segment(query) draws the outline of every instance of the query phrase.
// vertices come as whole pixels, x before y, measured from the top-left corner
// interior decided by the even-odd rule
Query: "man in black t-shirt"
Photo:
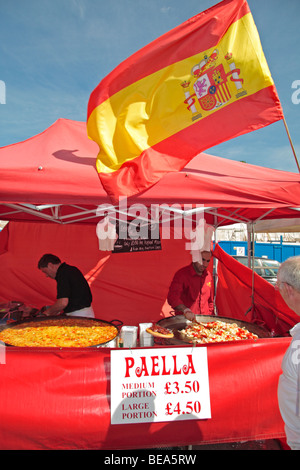
[[[43,312],[47,315],[56,315],[62,312],[68,315],[76,316],[95,317],[91,304],[92,302],[92,296],[90,288],[86,280],[81,272],[77,267],[69,265],[62,261],[55,255],[49,254],[44,254],[38,263],[38,268],[49,277],[56,280],[57,284],[57,301]]]

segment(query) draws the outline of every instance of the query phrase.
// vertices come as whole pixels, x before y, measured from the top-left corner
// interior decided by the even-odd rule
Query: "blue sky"
[[[217,3],[212,0],[11,0],[0,0],[0,147],[24,140],[43,131],[59,118],[63,118],[86,121],[87,103],[91,92],[106,75],[123,60],[145,45],[186,20]],[[300,0],[247,0],[259,32],[264,52],[280,98],[295,150],[300,162],[300,102],[300,63],[299,57],[300,41]],[[267,167],[298,172],[284,126],[281,121],[267,127],[224,143],[206,151],[212,154]]]

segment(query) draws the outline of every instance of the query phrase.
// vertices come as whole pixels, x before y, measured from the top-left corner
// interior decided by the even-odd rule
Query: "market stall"
[[[45,252],[54,252],[69,262],[80,267],[92,287],[96,317],[105,320],[119,319],[126,325],[137,325],[142,322],[157,321],[170,315],[170,307],[166,301],[168,287],[175,270],[191,261],[183,238],[176,238],[176,217],[194,216],[201,211],[208,222],[216,227],[234,221],[253,223],[259,219],[298,217],[296,209],[300,204],[300,178],[297,174],[266,169],[203,154],[199,155],[182,171],[168,174],[157,184],[122,207],[113,207],[101,187],[94,165],[97,148],[86,136],[84,123],[60,120],[43,133],[24,142],[0,149],[0,175],[2,183],[0,193],[0,219],[11,221],[0,235],[1,271],[0,301],[17,300],[38,308],[54,300],[55,286],[42,276],[37,267],[38,258]],[[207,346],[211,415],[210,419],[175,419],[149,423],[111,424],[110,390],[111,378],[110,348],[59,349],[5,348],[5,364],[0,364],[0,376],[2,385],[0,389],[1,445],[2,449],[23,448],[74,448],[109,449],[136,448],[283,437],[283,424],[278,410],[276,391],[282,357],[289,344],[289,337],[275,337]],[[117,219],[124,213],[129,217],[135,202],[148,207],[160,205],[161,213],[172,219],[169,238],[161,238],[161,250],[115,253],[100,251],[95,227],[105,212],[102,205],[107,204]],[[281,306],[279,312],[290,325],[296,319]],[[226,297],[226,278],[223,270],[224,283],[219,284],[219,293]],[[174,348],[193,349],[183,344]]]

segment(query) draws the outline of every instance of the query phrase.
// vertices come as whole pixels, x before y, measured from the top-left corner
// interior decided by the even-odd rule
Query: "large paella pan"
[[[110,322],[94,318],[61,315],[57,316],[46,316],[9,323],[0,331],[0,340],[8,346],[31,347],[98,347],[106,345],[117,337],[119,333],[118,327],[113,322],[121,324],[121,322],[114,320]]]
[[[175,315],[156,322],[159,326],[166,328],[173,332],[173,338],[164,338],[162,342],[165,344],[176,345],[182,345],[186,343],[197,343],[197,341],[185,333],[185,331],[192,323],[185,318],[184,315]],[[198,324],[209,325],[216,322],[224,323],[230,325],[237,325],[238,328],[251,333],[258,338],[266,338],[271,336],[271,334],[261,326],[251,323],[231,318],[218,316],[196,315],[195,319]],[[252,335],[249,336],[251,339]]]

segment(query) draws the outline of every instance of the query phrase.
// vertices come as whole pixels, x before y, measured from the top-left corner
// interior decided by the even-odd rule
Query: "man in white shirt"
[[[285,431],[288,445],[293,450],[300,450],[300,323],[298,323],[289,331],[292,337],[292,341],[282,361],[282,374],[279,379],[278,392],[278,398],[281,415],[285,424]],[[300,317],[300,256],[296,256],[288,259],[280,266],[277,277],[277,287],[286,304]]]

